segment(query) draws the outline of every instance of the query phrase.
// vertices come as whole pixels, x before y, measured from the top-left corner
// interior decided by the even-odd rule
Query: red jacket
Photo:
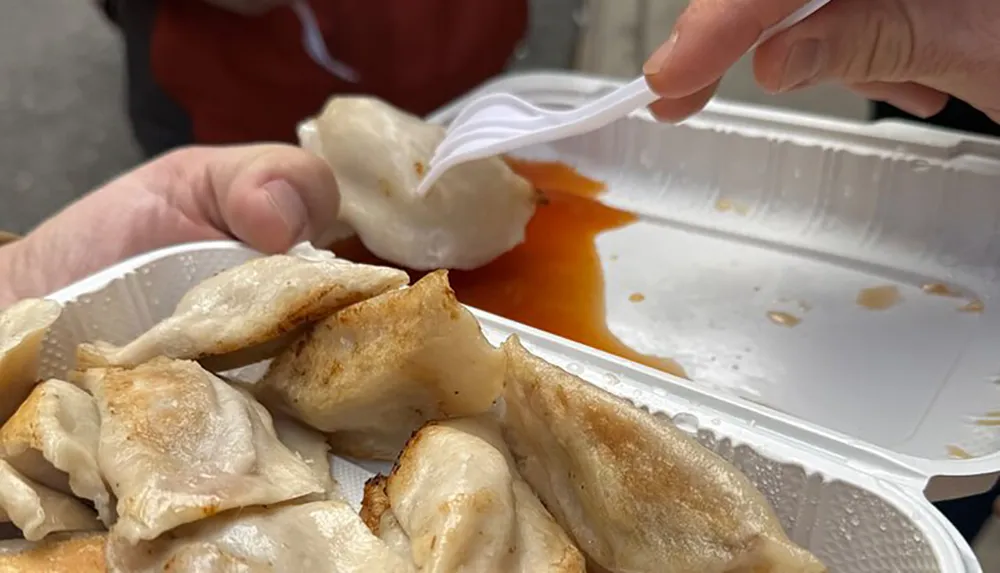
[[[293,141],[296,122],[316,112],[330,95],[341,93],[364,93],[378,96],[414,113],[426,114],[502,71],[525,32],[527,23],[527,0],[310,0],[331,55],[357,71],[361,80],[355,85],[340,80],[313,62],[302,47],[300,23],[290,8],[277,8],[260,17],[244,17],[210,6],[202,0],[158,0],[150,40],[150,70],[155,84],[189,117],[192,137],[198,143],[228,143],[266,140]]]

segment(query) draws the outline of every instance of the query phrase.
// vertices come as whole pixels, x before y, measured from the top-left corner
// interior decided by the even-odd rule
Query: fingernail
[[[282,178],[263,184],[262,188],[265,192],[272,207],[287,227],[289,234],[300,240],[304,237],[307,231],[308,214],[304,203],[299,194],[291,184]]]
[[[784,92],[801,86],[815,79],[821,72],[826,62],[827,54],[824,44],[817,40],[803,40],[793,45],[785,62],[779,91]]]
[[[927,119],[935,115],[941,111],[941,106],[936,102],[928,102],[926,98],[916,97],[909,97],[905,94],[901,94],[890,98],[887,103],[908,113],[919,118]]]
[[[658,48],[652,54],[645,63],[642,69],[644,75],[649,76],[658,74],[665,66],[676,44],[678,35],[676,30],[671,33],[669,38]]]

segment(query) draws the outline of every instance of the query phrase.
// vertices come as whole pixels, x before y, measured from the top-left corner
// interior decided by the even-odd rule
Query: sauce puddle
[[[452,287],[461,302],[480,309],[668,373],[683,378],[689,378],[684,368],[674,360],[640,353],[624,344],[608,329],[604,299],[604,276],[594,240],[600,233],[624,227],[638,221],[635,215],[600,203],[597,199],[605,190],[604,184],[584,177],[569,166],[559,163],[525,161],[507,158],[512,169],[533,184],[546,197],[527,226],[525,242],[485,266],[471,271],[450,271],[449,276]],[[330,245],[330,249],[339,256],[357,262],[388,265],[368,252],[356,236]],[[414,282],[426,273],[408,271]]]

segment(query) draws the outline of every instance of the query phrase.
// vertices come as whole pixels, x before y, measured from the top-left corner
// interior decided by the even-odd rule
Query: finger
[[[658,120],[666,122],[678,122],[698,112],[708,103],[718,87],[719,82],[717,81],[707,87],[691,95],[676,99],[662,98],[649,106],[650,111]]]
[[[782,92],[820,81],[835,80],[850,83],[920,81],[925,78],[942,74],[953,61],[948,49],[949,42],[941,34],[951,34],[927,25],[927,21],[942,13],[942,2],[912,1],[837,0],[806,21],[776,36],[757,49],[754,62],[755,73],[761,86],[771,92]]]
[[[899,83],[872,82],[849,85],[850,89],[868,99],[885,102],[910,114],[925,119],[933,116],[941,112],[947,104],[950,96],[937,90],[913,82]]]
[[[660,95],[675,100],[696,93],[717,82],[731,66],[749,50],[765,30],[776,24],[805,4],[807,0],[693,0],[679,19],[669,40],[650,57],[643,69],[651,88]]]
[[[335,226],[339,207],[339,193],[333,173],[323,160],[299,148],[285,145],[258,145],[211,149],[217,155],[206,164],[211,200],[215,205],[224,230],[256,249],[269,253],[282,252],[304,240],[319,241],[330,227]]]

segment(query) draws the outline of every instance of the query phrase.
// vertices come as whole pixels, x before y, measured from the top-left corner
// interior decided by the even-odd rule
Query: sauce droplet
[[[1000,419],[996,418],[983,418],[975,422],[975,425],[987,427],[1000,427]]]
[[[857,305],[861,306],[870,310],[885,310],[899,303],[901,296],[897,287],[890,285],[862,289],[858,294],[856,300]]]
[[[486,311],[668,373],[681,378],[688,378],[686,371],[675,360],[640,353],[624,344],[608,329],[604,301],[604,277],[595,242],[600,233],[624,227],[637,221],[636,215],[603,204],[596,199],[605,189],[604,184],[587,178],[568,166],[560,163],[525,161],[507,158],[512,169],[533,184],[549,201],[539,205],[527,228],[524,242],[485,266],[471,271],[450,271],[449,276],[452,287],[461,302]],[[357,262],[386,265],[364,248],[357,236],[330,245],[331,250],[344,258]],[[416,280],[425,273],[410,272],[411,279]]]
[[[921,286],[921,288],[924,293],[935,296],[957,297],[958,293],[949,286],[942,283],[928,283]]]
[[[798,326],[801,322],[801,319],[787,312],[775,311],[770,311],[766,314],[770,321],[777,325],[790,328]]]
[[[646,297],[641,293],[633,293],[633,294],[629,296],[629,301],[635,303],[639,303],[644,301]]]
[[[966,304],[958,308],[958,312],[973,313],[981,313],[985,311],[985,305],[983,301],[978,299],[975,299],[970,301]]]
[[[953,458],[958,459],[972,459],[975,457],[964,449],[958,446],[952,445],[947,446],[948,455]]]

